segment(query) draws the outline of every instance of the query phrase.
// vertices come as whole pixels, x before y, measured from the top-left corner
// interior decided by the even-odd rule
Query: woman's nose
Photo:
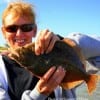
[[[16,32],[16,35],[22,35],[22,32],[20,28],[18,28]]]

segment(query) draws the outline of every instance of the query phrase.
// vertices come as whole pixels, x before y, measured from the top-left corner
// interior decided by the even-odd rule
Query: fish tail
[[[88,90],[89,94],[93,94],[91,93],[96,89],[96,85],[99,78],[98,75],[91,74],[90,76],[89,74],[89,79],[87,80],[86,81],[88,88]]]

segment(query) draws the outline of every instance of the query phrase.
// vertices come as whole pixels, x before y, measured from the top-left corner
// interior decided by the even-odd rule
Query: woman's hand
[[[45,53],[43,52],[48,53],[53,49],[51,48],[53,48],[56,41],[60,40],[59,37],[52,32],[47,29],[45,30],[43,30],[39,32],[36,38],[35,45],[35,51],[36,55],[39,55]]]
[[[60,65],[56,70],[56,67],[51,67],[42,78],[41,77],[36,86],[36,87],[39,92],[43,94],[48,95],[52,92],[53,92],[56,87],[60,84],[64,77],[66,72],[64,69],[64,67],[63,69]]]

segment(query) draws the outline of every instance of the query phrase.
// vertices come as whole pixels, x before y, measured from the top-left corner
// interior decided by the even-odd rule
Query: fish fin
[[[86,83],[88,87],[88,90],[89,94],[93,94],[91,93],[96,89],[96,85],[98,80],[100,77],[98,77],[98,75],[91,74],[90,76],[89,74],[89,80],[86,80]]]
[[[67,82],[68,83],[64,82],[60,84],[62,88],[67,89],[71,89],[77,86],[83,82],[83,80],[77,80],[79,81]]]
[[[28,44],[27,44],[23,47],[25,48],[34,52],[35,52],[35,42],[33,42]]]

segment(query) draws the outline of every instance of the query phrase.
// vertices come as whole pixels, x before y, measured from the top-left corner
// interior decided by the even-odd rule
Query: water
[[[89,95],[88,92],[88,90],[86,89],[88,89],[85,83],[84,83],[80,86],[78,88],[77,87],[75,91],[77,96],[77,100],[100,100],[100,84],[99,81],[96,89],[93,93],[94,94]]]
[[[100,79],[97,84],[97,87],[95,91],[90,95],[88,93],[88,88],[85,82],[78,87],[77,87],[75,91],[77,98],[77,100],[100,100]],[[87,66],[87,70],[93,69],[95,71],[93,72],[97,72],[95,74],[99,75],[100,77],[100,66],[98,66],[99,68],[97,68],[92,65],[91,66],[88,62]]]

